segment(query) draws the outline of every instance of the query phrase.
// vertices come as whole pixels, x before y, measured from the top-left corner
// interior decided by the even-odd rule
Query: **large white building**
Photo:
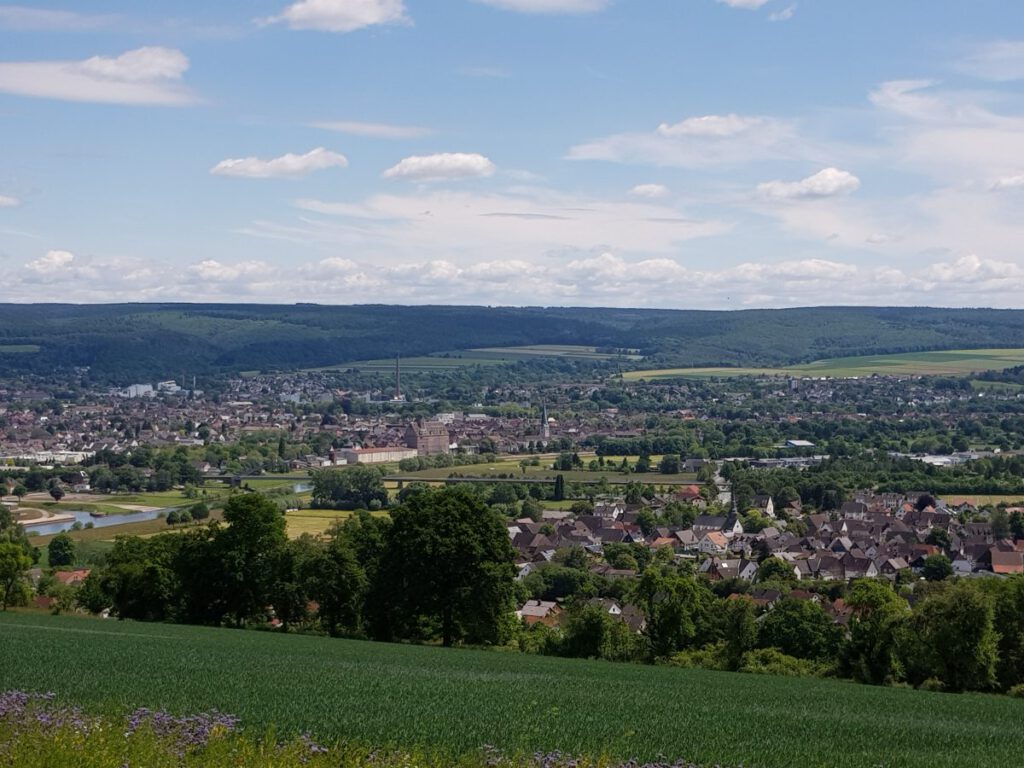
[[[417,458],[419,454],[418,450],[401,447],[381,447],[379,448],[345,449],[340,451],[341,457],[346,460],[348,464],[372,464],[396,462],[410,458]]]

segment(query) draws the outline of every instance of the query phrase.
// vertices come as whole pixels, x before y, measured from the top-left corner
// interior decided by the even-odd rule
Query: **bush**
[[[935,692],[941,692],[945,690],[946,686],[940,679],[932,677],[925,680],[920,686],[920,690]]]
[[[743,654],[738,671],[747,673],[796,677],[823,677],[826,673],[826,666],[814,662],[789,656],[774,648],[765,648],[751,651]]]
[[[686,668],[697,668],[724,671],[728,669],[726,648],[724,641],[700,648],[682,651],[673,655],[667,663],[671,666],[676,666]]]
[[[1009,688],[1008,695],[1014,698],[1024,699],[1024,684],[1019,684]]]

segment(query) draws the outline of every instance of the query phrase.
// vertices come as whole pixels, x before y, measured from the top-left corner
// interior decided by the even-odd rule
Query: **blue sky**
[[[727,308],[844,304],[1024,307],[1024,4],[992,0],[893,3],[889,0],[275,0],[56,2],[0,6],[0,294],[8,301],[198,301],[583,305]]]

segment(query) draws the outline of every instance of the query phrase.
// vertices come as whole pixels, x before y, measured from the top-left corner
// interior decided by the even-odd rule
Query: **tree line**
[[[119,537],[103,566],[92,572],[80,590],[79,602],[94,613],[109,610],[120,618],[241,627],[272,622],[287,629],[304,625],[334,635],[423,642],[497,644],[508,642],[513,626],[514,580],[513,551],[501,517],[470,489],[459,487],[412,492],[384,518],[362,511],[334,529],[324,541],[308,536],[289,541],[279,507],[258,493],[233,496],[224,507],[223,522],[180,534],[164,534],[147,539]]]

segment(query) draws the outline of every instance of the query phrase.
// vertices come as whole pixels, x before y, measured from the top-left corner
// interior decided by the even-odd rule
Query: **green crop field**
[[[745,376],[831,377],[839,378],[868,376],[876,374],[901,376],[930,375],[960,376],[987,370],[998,370],[1024,364],[1024,349],[978,349],[974,350],[953,350],[826,359],[811,363],[780,368],[731,368],[727,367],[687,368],[630,371],[622,375],[627,380],[650,380],[680,378],[719,378]]]
[[[707,763],[773,768],[959,768],[978,765],[1019,766],[1024,752],[1024,702],[1007,697],[943,694],[871,687],[832,681],[779,678],[529,656],[511,653],[394,645],[264,633],[11,613],[0,615],[0,689],[51,691],[94,712],[121,713],[141,704],[183,714],[214,708],[239,715],[258,732],[272,724],[279,733],[309,732],[324,739],[343,738],[379,746],[424,746],[464,755],[490,743],[507,752],[559,749],[573,753],[645,758],[661,755]]]
[[[25,354],[38,353],[40,350],[40,346],[33,344],[15,344],[11,345],[0,345],[0,354]]]

